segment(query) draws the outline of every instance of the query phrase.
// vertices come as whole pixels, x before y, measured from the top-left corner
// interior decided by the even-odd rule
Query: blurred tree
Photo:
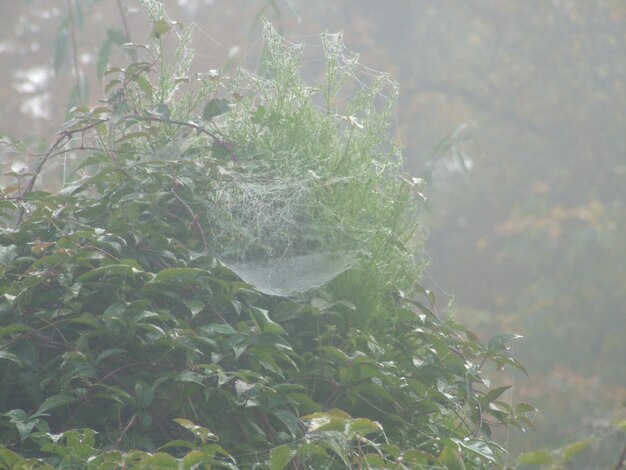
[[[367,50],[399,78],[404,105],[400,110],[401,133],[412,167],[420,174],[435,166],[431,191],[432,224],[428,249],[434,260],[430,270],[436,285],[452,286],[457,311],[464,320],[483,327],[485,333],[503,329],[523,333],[527,340],[515,351],[531,370],[531,381],[518,387],[516,392],[542,399],[543,412],[537,420],[538,434],[510,446],[533,447],[539,442],[558,444],[624,400],[626,380],[624,330],[626,295],[626,274],[624,233],[626,220],[626,119],[623,112],[626,107],[626,8],[622,1],[553,1],[540,3],[488,1],[398,2],[395,10],[374,1],[342,3],[341,17],[358,10],[360,15],[346,34],[356,49]],[[467,186],[458,165],[430,154],[438,139],[465,122],[474,122],[471,141],[465,144],[471,159],[465,164],[473,170]]]
[[[584,416],[598,416],[624,399],[626,384],[624,333],[626,277],[624,232],[626,228],[626,116],[626,5],[621,0],[552,0],[543,2],[480,0],[451,0],[445,3],[422,0],[397,0],[392,4],[370,0],[322,1],[310,2],[277,2],[282,29],[296,41],[312,42],[310,36],[324,29],[345,31],[347,45],[362,52],[363,60],[389,72],[401,83],[398,134],[413,170],[421,174],[434,167],[430,198],[432,215],[429,251],[434,259],[429,272],[438,285],[451,286],[459,313],[486,331],[515,329],[527,337],[516,352],[530,366],[532,381],[517,387],[519,393],[544,398],[543,415],[537,421],[537,440],[558,440],[575,433]],[[40,39],[54,37],[67,8],[64,2],[49,0],[0,3],[0,60],[0,81],[12,85],[0,88],[0,131],[12,135],[52,134],[65,116],[71,70],[52,78],[55,42]],[[173,16],[195,20],[200,27],[199,65],[207,70],[227,61],[253,60],[250,29],[259,13],[279,19],[269,1],[223,2],[180,0],[171,4]],[[97,55],[107,36],[104,24],[123,30],[116,2],[83,2],[89,12],[78,35],[81,66],[95,89]],[[465,143],[471,175],[467,185],[457,165],[432,156],[431,149],[459,125],[474,122],[471,141]],[[148,35],[136,23],[133,1],[122,0],[135,40],[140,41]]]

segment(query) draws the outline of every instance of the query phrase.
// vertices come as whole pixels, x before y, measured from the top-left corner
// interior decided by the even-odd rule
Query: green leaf
[[[150,138],[151,136],[149,132],[143,131],[139,131],[135,132],[130,132],[126,133],[121,137],[114,142],[119,145],[124,142],[142,138]],[[129,220],[133,221],[131,216],[129,216]],[[137,203],[134,205],[138,207]]]
[[[79,0],[73,0],[72,2],[72,6],[69,8],[72,8],[76,25],[79,29],[82,29],[84,23],[83,19],[84,19],[82,2]]]
[[[459,451],[451,446],[445,446],[442,450],[439,458],[439,462],[444,465],[447,470],[465,470],[465,465],[462,457]]]
[[[209,440],[217,441],[218,440],[216,435],[212,433],[206,428],[199,426],[195,424],[191,421],[187,419],[181,418],[177,418],[173,420],[181,426],[189,431],[197,437],[204,443],[205,443]]]
[[[593,441],[592,439],[583,439],[585,440],[580,440],[568,445],[562,450],[561,457],[562,463],[567,463],[576,455],[591,445]]]
[[[194,317],[204,309],[205,305],[203,301],[198,299],[183,299],[183,302],[188,309],[190,310],[192,317],[193,318]]]
[[[107,399],[112,400],[123,405],[139,406],[136,401],[130,394],[123,390],[119,388],[100,383],[97,385],[102,388],[109,393],[101,393],[100,396]]]
[[[113,42],[121,46],[122,45],[128,42],[128,38],[127,37],[123,31],[119,29],[107,29],[107,37]]]
[[[13,335],[17,333],[21,333],[27,331],[31,331],[32,329],[31,327],[26,325],[14,323],[15,324],[9,324],[8,326],[0,328],[0,338]]]
[[[192,450],[185,455],[182,460],[182,469],[184,470],[201,469],[200,464],[205,463],[211,463],[207,461],[208,457],[205,453],[199,450]]]
[[[123,454],[118,451],[107,451],[91,458],[88,461],[88,468],[96,470],[112,470],[120,468],[123,468],[124,458]]]
[[[401,457],[402,453],[400,448],[396,445],[390,444],[381,444],[380,446],[380,450],[386,455],[388,455],[392,457],[392,458],[396,460]]]
[[[468,451],[477,455],[483,459],[490,462],[495,462],[494,452],[484,440],[476,439],[471,439],[466,441],[462,440],[455,440],[460,446]]]
[[[34,419],[26,421],[10,420],[15,426],[22,441],[27,438],[38,423],[39,420]]]
[[[95,361],[95,365],[97,365],[104,360],[109,357],[115,355],[126,353],[127,351],[123,349],[117,348],[112,348],[106,350],[99,354]]]
[[[69,37],[68,26],[69,18],[66,17],[60,24],[55,37],[53,67],[55,74],[59,71],[65,59],[67,53],[69,42]]]
[[[97,60],[97,64],[96,69],[98,78],[100,79],[104,76],[111,53],[113,45],[113,41],[108,37],[102,44],[98,53]]]
[[[12,262],[16,258],[18,254],[16,245],[10,245],[6,246],[0,246],[0,266],[6,266]]]
[[[254,307],[249,307],[249,310],[251,318],[260,328],[264,333],[287,334],[283,327],[271,320],[269,317],[268,311],[260,308]]]
[[[206,377],[200,374],[190,371],[186,370],[179,373],[174,379],[175,381],[184,382],[189,382],[196,383],[202,386],[205,385],[203,381]]]
[[[301,457],[310,457],[319,456],[324,458],[328,458],[329,456],[328,452],[324,448],[319,445],[315,443],[306,443],[299,446],[296,451],[296,456]]]
[[[134,275],[143,272],[133,267],[128,265],[118,264],[110,264],[112,265],[103,266],[92,270],[85,273],[77,278],[75,282],[82,282],[103,276],[113,275],[116,276],[122,276],[134,278]]]
[[[181,280],[181,281],[190,277],[194,277],[202,275],[206,275],[208,272],[205,270],[197,268],[167,268],[159,271],[154,279],[154,282],[164,282],[172,280]]]
[[[345,364],[349,359],[347,355],[341,350],[335,347],[331,346],[324,346],[320,348],[319,347],[319,351],[323,353],[325,358],[336,364]]]
[[[208,121],[215,117],[223,114],[230,111],[230,105],[231,101],[227,99],[222,99],[214,98],[205,104],[203,111],[202,116],[205,121]]]
[[[143,458],[140,463],[140,468],[150,468],[162,470],[178,470],[179,467],[177,459],[170,455],[162,452],[158,452],[153,455],[149,455]]]
[[[231,458],[230,454],[221,446],[217,444],[210,444],[202,446],[201,450],[208,456],[213,457],[217,454],[226,457]],[[224,465],[227,469],[232,467],[228,465]],[[220,465],[227,463],[221,460]],[[235,467],[234,470],[238,470]]]
[[[15,465],[24,459],[18,454],[4,447],[0,447],[0,462],[4,466],[1,468],[13,469],[18,467]]]
[[[358,384],[352,389],[360,395],[364,395],[384,400],[391,404],[395,404],[395,401],[392,395],[383,386],[371,381],[365,381]]]
[[[139,87],[145,94],[150,101],[152,101],[153,97],[154,94],[152,85],[148,79],[143,75],[138,75],[135,79],[135,81]]]
[[[614,427],[623,431],[626,431],[626,420],[618,420],[612,423],[612,424]]]
[[[488,346],[489,350],[508,350],[509,346],[509,343],[515,340],[523,338],[523,336],[515,334],[505,333],[495,334],[489,341]]]
[[[270,454],[270,470],[283,470],[291,460],[293,454],[291,450],[288,445],[282,445],[271,449]]]
[[[154,108],[153,113],[158,116],[159,116],[166,121],[170,119],[171,114],[170,109],[168,105],[164,103],[160,103]]]
[[[501,395],[508,390],[512,386],[508,385],[510,386],[504,386],[500,387],[490,390],[486,394],[490,402],[495,400]]]
[[[139,406],[144,409],[152,405],[154,398],[154,394],[155,388],[154,384],[149,384],[143,381],[137,381],[134,386],[134,389],[136,400]]]
[[[517,415],[526,413],[531,412],[536,412],[537,410],[535,407],[529,404],[525,403],[518,403],[515,409],[515,414]]]
[[[21,365],[23,365],[22,364],[17,355],[14,354],[6,351],[0,351],[0,360],[5,360],[16,363],[16,364]]]
[[[88,82],[85,74],[81,74],[78,79],[76,84],[74,85],[69,94],[67,102],[67,109],[71,112],[75,111],[87,102],[87,100],[89,93],[89,82]]]
[[[528,372],[524,366],[517,360],[512,357],[507,356],[503,355],[499,355],[495,360],[496,365],[499,371],[506,365],[511,366],[524,373],[528,378]]]
[[[312,433],[331,430],[344,432],[346,425],[351,419],[350,415],[339,409],[332,409],[325,412],[317,412],[302,417],[301,419],[309,422],[308,428],[307,432]]]
[[[349,421],[347,429],[349,433],[357,433],[361,435],[365,435],[373,433],[378,433],[383,430],[381,425],[377,422],[370,420],[366,418],[358,418]]]
[[[358,458],[357,461],[360,464],[365,464],[362,468],[373,469],[381,469],[386,468],[388,464],[383,457],[377,454],[372,453],[368,453]]]
[[[237,332],[231,325],[227,324],[222,324],[216,323],[200,327],[200,330],[207,334],[210,338],[216,335],[220,335],[229,336],[233,335]]]
[[[288,430],[292,437],[296,437],[300,433],[302,428],[299,420],[295,414],[288,410],[280,409],[272,412],[272,414],[278,418],[285,426]]]
[[[410,464],[425,464],[436,459],[434,456],[425,452],[413,449],[403,451],[402,458],[403,462]],[[420,466],[416,468],[421,468]]]
[[[66,405],[75,401],[75,399],[72,395],[61,393],[49,397],[41,404],[36,412],[33,417],[39,416],[45,413],[50,410]]]
[[[549,452],[542,450],[538,451],[534,451],[520,454],[517,459],[517,464],[528,465],[550,465],[555,463],[555,459]]]
[[[158,20],[153,23],[153,29],[152,27],[151,35],[156,38],[160,38],[163,35],[170,31],[171,27],[170,23],[164,20]]]
[[[192,442],[186,440],[176,439],[174,440],[168,441],[167,443],[161,446],[160,446],[158,450],[162,450],[170,448],[179,448],[192,449],[196,448],[196,445]]]

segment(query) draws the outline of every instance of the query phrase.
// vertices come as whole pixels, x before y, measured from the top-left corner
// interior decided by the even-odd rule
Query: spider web
[[[223,176],[218,191],[218,199],[212,206],[213,230],[221,241],[217,249],[219,259],[243,280],[266,294],[278,296],[291,296],[321,287],[355,264],[355,257],[350,254],[330,250],[323,242],[323,235],[316,223],[316,217],[323,208],[312,195],[314,178],[260,175],[248,176],[223,170]]]

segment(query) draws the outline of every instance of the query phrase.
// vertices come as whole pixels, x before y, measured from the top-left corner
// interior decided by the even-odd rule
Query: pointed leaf
[[[493,401],[497,399],[501,395],[508,390],[512,386],[508,385],[510,386],[506,386],[498,387],[487,392],[487,396],[489,400],[489,401]]]
[[[554,457],[547,451],[539,450],[541,451],[536,451],[524,453],[520,454],[517,459],[517,464],[530,465],[549,465],[554,463],[555,461]]]
[[[509,348],[508,344],[515,340],[523,338],[521,335],[506,333],[495,334],[489,341],[488,346],[489,350],[505,350]]]
[[[106,350],[99,354],[95,361],[95,365],[99,364],[102,361],[109,357],[114,355],[126,353],[127,351],[123,349],[117,348],[112,348]]]
[[[537,410],[535,407],[529,404],[525,403],[518,403],[515,409],[515,414],[517,415],[526,413],[531,412],[536,412]]]
[[[585,440],[580,440],[568,445],[563,449],[562,454],[562,462],[565,463],[569,462],[573,457],[588,447],[594,441],[591,439],[583,439]]]
[[[158,452],[153,455],[149,455],[142,459],[140,463],[139,468],[148,468],[164,470],[179,470],[178,461],[172,456],[166,453]]]
[[[65,18],[61,23],[56,33],[54,51],[53,67],[55,74],[59,71],[65,59],[67,53],[69,41],[68,26],[68,18]]]
[[[52,409],[60,407],[66,405],[75,401],[75,398],[71,395],[62,393],[62,394],[53,395],[47,398],[39,407],[37,411],[33,416],[38,416],[43,414]]]
[[[171,27],[170,23],[164,20],[158,20],[154,22],[151,34],[152,34],[153,37],[158,38],[170,31]]]
[[[369,434],[383,431],[382,427],[379,423],[366,418],[358,418],[349,421],[348,425],[348,429],[350,433],[357,433],[363,435]]]
[[[439,458],[439,462],[444,465],[447,470],[465,470],[465,465],[462,457],[458,450],[450,446],[445,446],[442,450]]]
[[[0,266],[6,266],[17,257],[17,245],[9,245],[7,246],[0,246]]]
[[[161,103],[157,105],[153,111],[153,113],[159,116],[165,120],[169,120],[170,118],[171,113],[168,105],[163,103]]]
[[[291,460],[292,456],[292,452],[288,445],[282,445],[271,449],[270,454],[270,470],[283,470]]]
[[[202,116],[204,120],[208,121],[215,117],[225,113],[230,110],[230,100],[225,99],[212,98],[204,107]]]
[[[111,53],[113,45],[113,41],[108,37],[102,44],[98,53],[97,60],[97,64],[96,69],[98,78],[100,79],[104,76]]]
[[[16,363],[16,364],[21,365],[21,361],[19,360],[18,356],[12,353],[5,351],[0,351],[0,360],[5,360]]]

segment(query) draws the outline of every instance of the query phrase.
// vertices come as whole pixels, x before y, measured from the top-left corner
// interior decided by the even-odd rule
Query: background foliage
[[[2,190],[0,244],[0,344],[1,460],[9,468],[472,468],[499,467],[506,451],[490,438],[495,425],[527,427],[533,407],[501,400],[509,386],[492,387],[482,371],[487,364],[524,369],[508,352],[515,335],[498,334],[485,344],[450,315],[442,320],[432,310],[432,294],[419,285],[421,234],[418,217],[423,199],[417,181],[403,174],[401,159],[387,133],[395,102],[396,86],[389,78],[359,67],[356,58],[345,53],[339,35],[323,35],[325,75],[312,85],[300,79],[301,47],[287,44],[268,24],[265,28],[262,58],[258,74],[242,71],[232,80],[218,71],[192,73],[191,30],[167,17],[160,2],[143,2],[149,20],[151,45],[124,44],[126,64],[102,70],[106,98],[94,106],[76,105],[51,146],[37,158],[32,172],[15,171],[6,175],[16,181]],[[238,218],[241,192],[296,179],[306,183],[300,212],[290,214],[284,194],[272,192],[260,207],[278,225],[288,216],[305,229],[288,240],[297,252],[279,251],[278,258],[296,256],[308,248],[354,253],[354,263],[323,285],[290,295],[270,295],[252,282],[243,282],[224,261],[227,248],[249,234],[248,217]],[[283,240],[274,245],[254,229],[245,249],[273,257]],[[63,176],[60,191],[47,191],[41,176],[60,159]],[[85,100],[80,70],[75,70],[77,85],[69,100]],[[66,26],[73,29],[77,11],[70,3]],[[10,152],[27,152],[19,142],[8,142]],[[219,209],[234,202],[231,214]]]
[[[530,381],[516,375],[514,391],[522,398],[538,405],[542,412],[534,418],[536,431],[525,436],[503,435],[500,441],[514,452],[543,445],[559,447],[591,432],[598,437],[577,468],[615,465],[624,437],[610,425],[613,415],[619,422],[624,393],[622,322],[624,315],[623,231],[624,121],[624,3],[616,0],[542,2],[451,1],[441,5],[421,0],[396,0],[393,9],[374,1],[317,2],[218,2],[184,0],[167,4],[183,22],[196,21],[201,29],[196,36],[198,69],[206,70],[241,61],[255,65],[260,16],[269,16],[275,24],[316,51],[319,30],[344,30],[349,46],[362,54],[362,61],[391,72],[400,83],[399,132],[409,167],[424,177],[432,174],[428,251],[433,258],[426,272],[426,282],[454,294],[455,312],[484,337],[498,330],[521,332],[526,339],[515,346],[514,354],[530,368]],[[134,2],[70,2],[79,10],[70,23],[66,5],[53,0],[33,0],[26,2],[2,2],[0,20],[1,80],[8,85],[0,90],[4,112],[0,117],[0,131],[31,140],[34,133],[51,139],[65,117],[69,92],[76,82],[71,40],[73,27],[81,70],[89,84],[90,103],[102,96],[97,76],[107,59],[118,61],[126,55],[118,46],[123,37],[141,42],[149,33]],[[462,123],[472,123],[469,139],[449,148],[448,158],[432,158],[431,148]],[[59,188],[65,165],[50,165],[40,179],[47,188]],[[6,171],[15,163],[31,167],[34,158],[5,152],[0,159]],[[128,28],[121,22],[118,4],[122,4]],[[16,180],[8,177],[3,184],[11,186]],[[54,62],[63,65],[53,74]],[[317,62],[306,60],[307,70]]]

